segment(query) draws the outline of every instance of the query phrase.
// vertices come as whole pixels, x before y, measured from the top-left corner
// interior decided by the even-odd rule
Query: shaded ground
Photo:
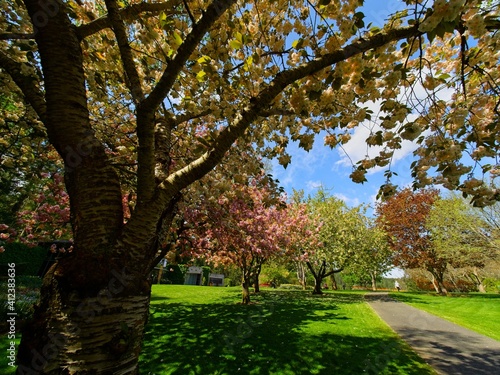
[[[141,372],[145,374],[180,375],[216,374],[221,375],[311,375],[349,375],[360,374],[383,375],[430,375],[434,373],[405,344],[397,340],[391,330],[386,330],[382,322],[374,322],[374,318],[361,295],[347,294],[316,296],[303,292],[282,292],[268,291],[258,296],[252,296],[254,303],[248,307],[230,302],[201,304],[178,303],[172,298],[154,300],[141,359]]]
[[[429,364],[442,374],[465,375],[493,375],[500,374],[500,342],[459,326],[448,321],[395,300],[388,297],[387,293],[369,293],[364,297],[377,314],[397,333]]]

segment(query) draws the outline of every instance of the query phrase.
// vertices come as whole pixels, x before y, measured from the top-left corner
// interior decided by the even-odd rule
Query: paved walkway
[[[387,293],[368,293],[364,297],[377,314],[431,366],[440,374],[453,375],[500,375],[500,342],[459,326],[448,321],[389,298]]]

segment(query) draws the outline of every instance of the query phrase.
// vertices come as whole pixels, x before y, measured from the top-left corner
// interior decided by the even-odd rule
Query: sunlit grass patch
[[[390,296],[408,304],[480,333],[500,341],[500,294],[482,294],[478,293],[456,294],[452,294],[448,296],[440,296],[433,293],[406,293],[391,293]]]
[[[239,304],[239,288],[225,288],[163,285],[154,287],[153,292],[152,312],[147,329],[143,353],[141,357],[141,372],[147,374],[295,374],[434,374],[431,370],[376,316],[364,301],[362,293],[327,293],[322,296],[312,296],[310,292],[266,289],[258,295],[252,295],[252,303],[249,307]]]

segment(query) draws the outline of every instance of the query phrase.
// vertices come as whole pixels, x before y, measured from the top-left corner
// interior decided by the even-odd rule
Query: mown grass
[[[403,293],[390,293],[390,296],[415,307],[487,336],[500,341],[500,294],[482,294],[478,293],[458,294],[452,294],[448,296],[441,296],[429,293],[413,293],[405,292]]]
[[[328,292],[323,296],[314,296],[309,292],[266,289],[259,295],[252,295],[252,305],[246,306],[239,304],[241,288],[226,288],[162,285],[153,287],[151,313],[147,327],[140,363],[142,374],[201,374],[205,375],[226,374],[276,374],[285,375],[316,374],[399,374],[422,375],[435,373],[375,315],[363,299],[363,292]],[[0,361],[1,374],[15,374],[14,368],[8,367],[6,355],[1,355]],[[0,351],[7,354],[8,341],[6,335],[0,337]]]
[[[428,366],[378,318],[364,301],[361,293],[329,292],[322,296],[313,296],[308,292],[265,289],[258,295],[252,295],[252,305],[246,306],[239,304],[240,288],[224,288],[162,285],[154,286],[150,320],[148,324],[140,364],[142,374],[252,374],[278,374],[282,375],[313,374],[435,374]]]

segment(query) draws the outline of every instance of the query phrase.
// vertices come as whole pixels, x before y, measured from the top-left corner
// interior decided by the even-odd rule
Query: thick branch
[[[138,205],[146,204],[148,205],[155,192],[155,171],[154,138],[155,116],[158,108],[163,101],[188,59],[199,44],[206,33],[214,24],[217,20],[236,0],[217,0],[208,6],[204,14],[178,49],[176,55],[168,65],[159,81],[148,97],[141,101],[137,107],[137,134],[139,146],[138,151],[137,191]]]
[[[34,33],[1,33],[0,36],[0,40],[28,40],[36,38]]]
[[[342,271],[343,271],[344,268],[340,268],[338,269],[334,269],[324,274],[324,277],[327,277],[336,273],[338,273]]]
[[[236,0],[216,0],[209,5],[200,20],[193,26],[192,31],[188,34],[183,42],[179,47],[174,58],[168,65],[158,83],[148,97],[144,101],[143,106],[147,108],[157,108],[168,94],[172,86],[186,62],[206,33],[214,24],[219,18]]]
[[[164,117],[157,118],[157,125],[163,126],[168,125],[169,129],[174,129],[181,124],[185,122],[203,117],[208,115],[212,113],[212,109],[207,109],[200,112],[195,113],[191,112],[188,112],[174,116],[172,115],[168,115]]]
[[[46,105],[43,93],[40,90],[32,76],[27,76],[22,73],[22,67],[27,64],[21,62],[17,62],[12,59],[1,51],[0,52],[0,68],[4,69],[9,74],[16,84],[21,90],[27,101],[34,109],[42,122],[45,120],[46,109]]]
[[[343,48],[320,57],[310,62],[282,72],[277,75],[268,86],[263,89],[256,97],[251,99],[249,105],[245,107],[225,129],[220,132],[211,149],[199,158],[184,168],[169,176],[160,187],[166,190],[175,192],[186,187],[203,176],[218,164],[235,141],[242,136],[251,123],[256,120],[259,116],[288,85],[300,79],[318,72],[325,68],[372,49],[380,47],[394,41],[420,35],[417,26],[412,26],[377,34],[367,39],[359,40]]]
[[[170,0],[170,1],[155,3],[147,3],[145,2],[132,5],[120,11],[121,18],[125,21],[131,21],[140,18],[141,14],[149,12],[152,13],[166,12],[174,9],[183,2],[180,0]],[[77,34],[80,39],[83,39],[91,35],[95,34],[104,29],[111,27],[109,16],[105,16],[97,19],[89,23],[82,25],[77,28]]]
[[[141,83],[141,80],[137,71],[133,57],[132,50],[129,44],[128,37],[122,18],[120,14],[118,5],[115,0],[105,0],[106,6],[108,10],[108,16],[111,26],[116,37],[121,57],[123,67],[126,74],[126,81],[129,89],[135,102],[138,103],[144,96]]]
[[[318,276],[311,264],[310,262],[306,262],[306,264],[308,268],[311,272],[312,273],[315,280],[319,277]]]

